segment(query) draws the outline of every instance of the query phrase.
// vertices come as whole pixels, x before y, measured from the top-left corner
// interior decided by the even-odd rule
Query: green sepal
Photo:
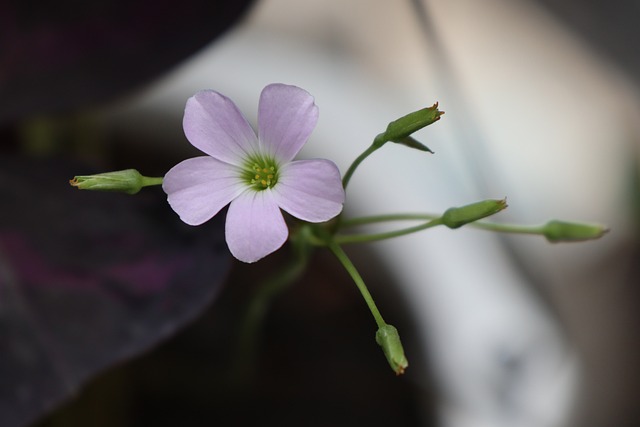
[[[498,200],[494,199],[490,199],[459,207],[451,208],[445,211],[441,218],[442,223],[446,226],[453,229],[458,228],[464,225],[484,218],[495,214],[501,211],[507,207],[506,199],[502,199]]]
[[[388,124],[386,131],[383,133],[385,141],[400,141],[408,137],[417,131],[439,120],[441,116],[445,112],[438,110],[438,103],[435,103],[434,105],[408,114]]]
[[[393,371],[398,375],[402,375],[408,366],[408,362],[397,330],[393,325],[385,324],[384,326],[380,327],[376,333],[376,342],[381,346],[389,364]]]
[[[416,149],[420,151],[428,152],[432,154],[434,153],[433,151],[423,144],[416,140],[412,137],[411,136],[407,136],[407,137],[397,140],[393,140],[392,142],[409,147],[410,148]]]
[[[548,241],[553,243],[560,242],[580,241],[600,238],[609,231],[607,227],[597,224],[577,223],[555,220],[551,220],[544,225],[542,229],[542,233]]]

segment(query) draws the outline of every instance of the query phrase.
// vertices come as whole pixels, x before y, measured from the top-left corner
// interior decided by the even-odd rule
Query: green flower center
[[[259,191],[274,187],[278,180],[278,168],[276,162],[270,159],[264,158],[249,158],[243,170],[243,177],[247,184],[254,189]]]

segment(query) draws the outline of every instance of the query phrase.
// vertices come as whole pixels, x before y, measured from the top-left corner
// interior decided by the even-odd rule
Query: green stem
[[[239,385],[244,385],[252,375],[255,365],[260,329],[273,300],[285,290],[303,274],[308,264],[312,249],[308,244],[304,235],[291,236],[294,253],[292,259],[280,271],[263,282],[259,287],[249,303],[240,328],[238,344],[231,372],[235,383]],[[308,234],[305,228],[300,234]]]
[[[374,140],[371,146],[367,148],[364,152],[357,157],[350,166],[344,176],[342,181],[343,187],[346,190],[348,184],[352,176],[359,165],[370,155],[382,146],[386,141],[382,138],[383,134],[379,134]]]
[[[372,224],[385,222],[404,221],[431,221],[418,226],[387,233],[381,233],[377,235],[357,235],[349,236],[345,235],[336,237],[340,243],[348,243],[366,241],[365,236],[380,236],[373,239],[380,240],[406,234],[413,232],[422,230],[439,224],[434,224],[432,222],[440,219],[442,215],[431,214],[409,213],[401,214],[388,214],[355,218],[343,220],[340,224],[340,228],[343,229]],[[507,233],[538,235],[544,234],[544,225],[527,225],[505,224],[480,221],[476,221],[466,225],[476,228],[491,231]]]
[[[364,281],[355,267],[342,248],[335,242],[331,241],[328,245],[329,248],[343,265],[357,286],[374,318],[379,328],[385,327],[387,325],[379,311]]]
[[[299,278],[306,268],[306,259],[294,258],[291,262],[284,266],[284,268],[272,277],[262,283],[256,293],[252,298],[247,309],[240,336],[240,340],[241,354],[253,355],[257,336],[257,332],[270,306],[273,299],[292,284],[295,280]]]
[[[398,230],[374,234],[336,235],[332,240],[338,244],[342,244],[361,243],[377,241],[398,237],[410,234],[443,224],[441,218],[435,218],[423,224]]]
[[[533,226],[510,224],[502,224],[486,222],[476,222],[468,224],[469,225],[480,229],[498,232],[518,234],[524,234],[539,235],[544,234],[544,225],[537,225]]]
[[[141,177],[142,181],[142,187],[152,186],[157,185],[161,185],[163,182],[163,177],[149,177],[143,176]]]
[[[441,215],[414,213],[403,213],[401,214],[387,214],[347,219],[344,219],[341,223],[341,228],[348,228],[365,225],[383,222],[404,221],[426,221],[436,219],[441,217]]]

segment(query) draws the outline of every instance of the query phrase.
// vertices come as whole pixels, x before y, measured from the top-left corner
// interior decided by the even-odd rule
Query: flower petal
[[[288,236],[288,230],[281,212],[277,205],[274,201],[270,190],[262,191],[247,191],[233,201],[228,209],[226,223],[226,240],[230,250],[234,257],[243,262],[252,263],[275,251],[282,246]]]
[[[345,195],[339,171],[336,165],[332,161],[321,159],[293,161],[282,169],[277,183],[273,190],[276,202],[281,209],[300,219],[311,222],[324,222],[336,216],[342,211]]]
[[[258,115],[258,132],[261,148],[276,159],[284,163],[292,160],[306,142],[317,122],[318,116],[318,109],[314,102],[314,98],[309,93],[298,87],[281,84],[271,84],[264,88],[260,97]]]
[[[181,162],[168,171],[163,180],[163,190],[168,194],[168,201],[171,206],[184,222],[190,225],[200,225],[213,217],[225,206],[246,189],[238,177],[238,172],[233,166],[210,157],[203,156],[189,159]]]
[[[186,136],[192,145],[209,155],[219,160],[235,165],[241,165],[246,158],[248,153],[254,153],[257,149],[258,145],[255,133],[245,118],[234,103],[228,98],[212,90],[205,90],[197,93],[187,100],[183,121],[183,128]]]

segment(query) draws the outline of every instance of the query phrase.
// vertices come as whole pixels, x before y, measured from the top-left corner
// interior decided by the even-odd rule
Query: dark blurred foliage
[[[154,351],[134,361],[114,368],[92,381],[79,396],[34,427],[93,427],[182,426],[194,427],[217,426],[313,427],[328,426],[434,426],[431,397],[424,385],[425,373],[421,366],[422,352],[416,344],[414,329],[403,310],[404,306],[384,273],[372,271],[366,277],[388,319],[393,321],[404,334],[411,365],[404,377],[395,377],[374,338],[376,326],[358,292],[347,274],[327,251],[315,254],[306,274],[276,299],[262,327],[255,366],[243,365],[236,353],[239,327],[247,303],[263,279],[274,273],[289,256],[285,249],[254,265],[236,264],[222,294],[211,308],[192,325]]]
[[[130,167],[137,151],[119,156],[108,140],[80,119],[58,114],[79,112],[122,96],[148,83],[213,40],[239,20],[253,2],[184,0],[180,2],[138,0],[130,1],[9,1],[0,3],[0,191],[2,202],[0,221],[0,426],[19,426],[36,419],[79,390],[85,381],[110,365],[128,359],[169,336],[203,311],[218,293],[227,275],[230,258],[219,219],[196,230],[182,224],[167,206],[165,196],[158,187],[136,196],[75,192],[67,183],[74,174],[91,172],[90,164],[108,168]],[[168,162],[145,155],[149,172],[165,170]],[[37,118],[53,114],[59,115],[57,120]],[[80,157],[91,162],[71,162]]]
[[[0,3],[0,125],[30,115],[81,109],[110,100],[149,82],[212,41],[235,23],[248,9],[253,0],[184,0],[180,1],[160,0],[95,0],[91,1],[69,0],[48,1],[44,0],[5,0]]]
[[[67,182],[77,168],[61,162],[28,159],[7,155],[0,160],[0,197],[3,201],[0,217],[0,423],[4,427],[20,426],[36,418],[78,390],[81,384],[98,371],[138,353],[169,336],[201,312],[219,291],[228,272],[230,258],[224,242],[221,221],[213,221],[197,230],[180,223],[166,205],[165,195],[158,187],[135,198],[120,194],[81,192],[70,187]]]

